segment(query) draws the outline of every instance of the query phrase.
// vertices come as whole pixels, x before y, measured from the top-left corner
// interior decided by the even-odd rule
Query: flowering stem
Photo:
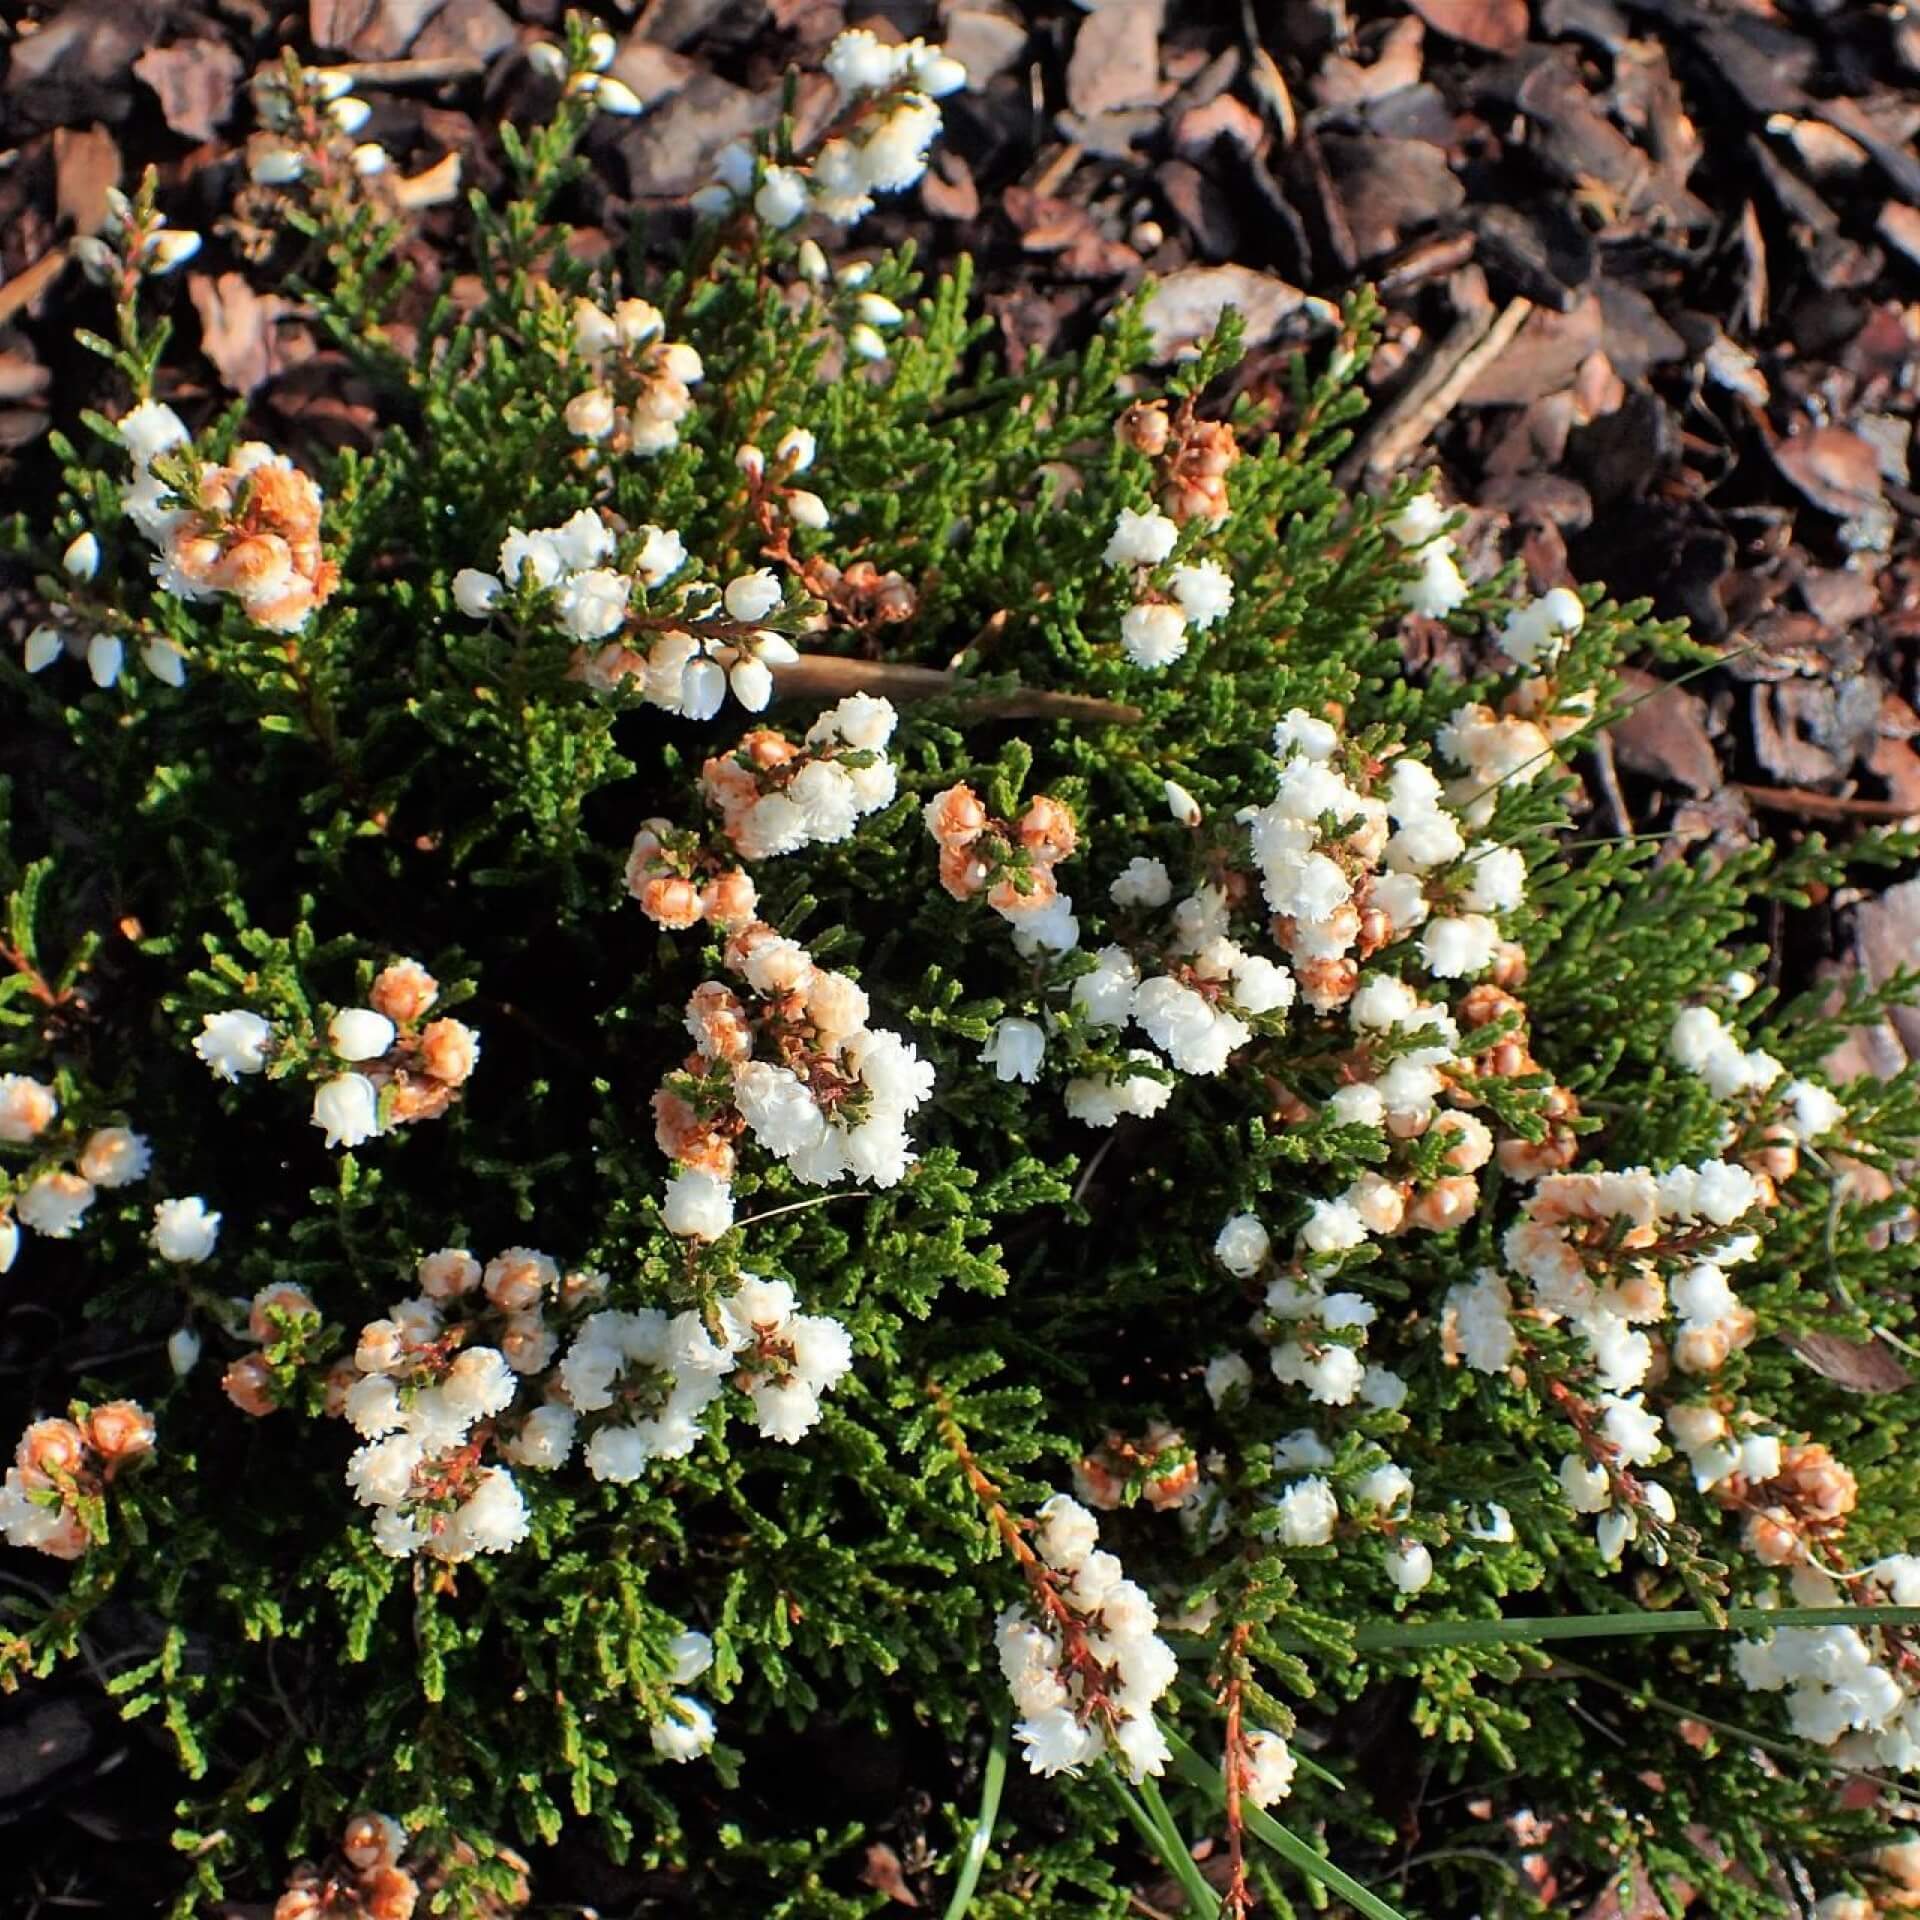
[[[1343,1899],[1368,1920],[1406,1920],[1406,1917],[1261,1809],[1249,1806],[1245,1811],[1246,1826],[1253,1834],[1312,1880]],[[1175,1769],[1181,1776],[1216,1799],[1224,1799],[1225,1785],[1221,1771],[1196,1752],[1175,1730],[1165,1729]]]
[[[1252,1625],[1244,1620],[1233,1628],[1223,1655],[1225,1723],[1224,1736],[1224,1782],[1230,1871],[1228,1885],[1222,1899],[1222,1911],[1228,1920],[1243,1920],[1251,1906],[1245,1864],[1243,1802],[1247,1753],[1243,1725],[1243,1692],[1245,1673],[1245,1649]]]

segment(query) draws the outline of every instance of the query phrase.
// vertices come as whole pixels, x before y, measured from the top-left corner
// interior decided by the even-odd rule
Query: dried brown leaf
[[[1834,1335],[1815,1333],[1783,1336],[1789,1349],[1816,1373],[1851,1392],[1874,1395],[1903,1391],[1914,1384],[1912,1374],[1892,1348],[1879,1339],[1857,1342]]]
[[[1864,504],[1880,499],[1882,488],[1880,465],[1873,446],[1860,435],[1838,426],[1819,426],[1772,444],[1772,459],[1786,478],[1815,505],[1843,520],[1858,512]]]

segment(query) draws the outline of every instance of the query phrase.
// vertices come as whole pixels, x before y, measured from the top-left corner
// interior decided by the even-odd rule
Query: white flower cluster
[[[652,457],[678,446],[680,425],[694,406],[690,389],[702,381],[705,371],[699,353],[688,344],[666,340],[664,315],[642,298],[621,299],[609,314],[586,299],[576,300],[573,310],[573,346],[593,382],[572,398],[565,408],[565,425],[576,438],[617,451]]]
[[[1154,509],[1142,512],[1121,508],[1102,557],[1106,566],[1134,568],[1136,599],[1121,620],[1121,640],[1130,661],[1152,671],[1169,665],[1186,654],[1190,630],[1206,630],[1227,614],[1234,598],[1231,578],[1217,562],[1209,559],[1175,565],[1167,572],[1164,595],[1155,589],[1152,573],[1170,558],[1180,533],[1174,520]]]
[[[1275,1538],[1284,1546],[1303,1548],[1329,1545],[1341,1516],[1339,1500],[1328,1474],[1335,1466],[1335,1453],[1313,1429],[1298,1429],[1274,1445],[1275,1470],[1283,1474],[1304,1474],[1269,1497],[1276,1511]],[[1366,1470],[1351,1475],[1347,1498],[1357,1520],[1365,1521],[1388,1537],[1385,1570],[1397,1592],[1410,1596],[1422,1592],[1432,1579],[1434,1565],[1430,1549],[1416,1540],[1396,1536],[1413,1508],[1413,1477],[1378,1451]]]
[[[498,574],[463,568],[453,577],[452,590],[458,607],[471,618],[486,618],[509,589],[527,586],[552,595],[554,613],[571,636],[580,641],[601,640],[624,624],[633,581],[626,575],[602,564],[614,555],[615,537],[598,512],[584,507],[559,526],[529,530],[511,528],[498,549]],[[648,527],[645,540],[639,573],[651,586],[686,562],[677,536]]]
[[[685,1020],[696,1049],[655,1095],[656,1139],[677,1168],[664,1197],[664,1220],[670,1232],[701,1240],[716,1239],[732,1225],[733,1140],[743,1129],[808,1185],[827,1186],[847,1178],[885,1188],[903,1179],[913,1158],[905,1123],[933,1092],[934,1069],[897,1033],[870,1027],[868,995],[851,978],[816,966],[804,946],[755,920],[728,938],[726,963],[753,995],[752,1008],[722,982],[706,982],[690,997]]]
[[[330,1017],[325,1049],[346,1068],[316,1082],[310,1119],[324,1131],[327,1146],[352,1149],[399,1126],[439,1117],[454,1103],[476,1067],[481,1048],[480,1035],[452,1017],[423,1021],[438,995],[438,985],[419,963],[404,959],[391,963],[374,981],[371,1006],[344,1008]],[[193,1049],[216,1077],[229,1082],[264,1071],[279,1042],[271,1023],[250,1009],[229,1009],[205,1016]]]
[[[930,146],[941,130],[941,112],[934,102],[966,85],[966,69],[941,49],[918,40],[890,46],[863,28],[838,34],[822,64],[838,89],[840,113],[818,151],[806,163],[780,164],[761,160],[747,142],[734,142],[718,155],[715,182],[693,198],[696,210],[723,218],[747,203],[766,226],[785,230],[811,212],[837,225],[852,225],[872,210],[874,194],[905,191],[924,175]]]
[[[346,1480],[358,1501],[376,1508],[372,1537],[383,1552],[400,1559],[420,1552],[449,1563],[512,1549],[526,1537],[530,1523],[523,1495],[507,1466],[483,1464],[493,1425],[518,1399],[521,1374],[541,1371],[552,1358],[554,1340],[540,1313],[543,1301],[560,1293],[560,1274],[551,1259],[530,1249],[514,1247],[482,1267],[465,1249],[444,1249],[419,1263],[421,1294],[361,1329],[352,1361],[358,1376],[342,1395],[340,1410],[364,1441],[347,1462]],[[517,1464],[548,1469],[562,1464],[571,1441],[571,1416],[562,1408],[537,1408],[502,1451]],[[447,1306],[478,1289],[505,1320],[506,1345],[461,1344],[447,1337]]]
[[[751,1399],[760,1436],[792,1445],[821,1418],[820,1397],[845,1377],[852,1364],[851,1340],[838,1320],[799,1313],[790,1285],[743,1274],[735,1291],[718,1302],[716,1330],[691,1310],[671,1317],[657,1310],[595,1313],[586,1320],[558,1369],[567,1400],[581,1415],[609,1413],[592,1431],[584,1457],[595,1479],[625,1484],[639,1478],[651,1460],[683,1458],[698,1443],[704,1412],[722,1395],[728,1376]]]
[[[1045,1775],[1074,1770],[1110,1754],[1135,1781],[1163,1771],[1170,1752],[1153,1710],[1177,1677],[1176,1657],[1157,1633],[1159,1617],[1147,1593],[1128,1578],[1116,1557],[1097,1548],[1099,1525],[1091,1512],[1067,1495],[1056,1494],[1039,1509],[1036,1537],[1040,1566],[1029,1571],[1044,1612],[1041,1621],[1016,1608],[1000,1615],[995,1631],[1002,1669],[1021,1717],[1013,1730],[1034,1773]]]
[[[1897,1649],[1878,1649],[1869,1633],[1849,1626],[1782,1628],[1761,1639],[1742,1641],[1733,1650],[1733,1669],[1750,1692],[1786,1692],[1789,1722],[1795,1736],[1830,1751],[1839,1764],[1869,1770],[1920,1773],[1920,1695],[1906,1659]],[[1920,1557],[1898,1554],[1865,1570],[1862,1596],[1877,1604],[1920,1605]],[[1829,1577],[1804,1567],[1792,1578],[1796,1603],[1813,1606],[1845,1605],[1846,1597]]]
[[[1656,1356],[1651,1338],[1639,1329],[1671,1317],[1679,1323],[1670,1342],[1674,1364],[1684,1373],[1710,1373],[1753,1338],[1754,1315],[1737,1301],[1725,1269],[1753,1258],[1761,1245],[1755,1232],[1726,1232],[1774,1203],[1772,1182],[1742,1165],[1712,1160],[1655,1173],[1643,1168],[1609,1173],[1550,1175],[1540,1180],[1501,1243],[1507,1264],[1532,1289],[1530,1305],[1550,1323],[1563,1319],[1579,1329],[1593,1355],[1601,1384],[1612,1393],[1629,1393],[1648,1380]],[[1498,1371],[1508,1363],[1496,1322],[1503,1290],[1485,1277],[1471,1290],[1455,1289],[1448,1304],[1472,1323],[1474,1350],[1462,1356],[1482,1371]]]
[[[1422,571],[1403,588],[1402,597],[1409,610],[1430,619],[1443,619],[1467,600],[1470,589],[1457,564],[1455,540],[1445,530],[1450,514],[1431,493],[1416,495],[1401,512],[1386,521],[1386,531],[1402,547],[1413,554]]]
[[[375,1507],[374,1539],[384,1552],[454,1561],[513,1548],[528,1532],[529,1518],[513,1470],[558,1471],[582,1441],[585,1464],[596,1481],[625,1485],[639,1479],[651,1461],[685,1458],[700,1441],[707,1412],[732,1384],[747,1396],[761,1436],[791,1445],[819,1422],[820,1400],[852,1367],[851,1339],[839,1321],[799,1312],[790,1286],[744,1274],[709,1312],[601,1308],[608,1282],[604,1273],[563,1273],[551,1256],[516,1246],[482,1264],[464,1248],[442,1248],[417,1264],[418,1294],[360,1329],[353,1358],[331,1387],[329,1403],[364,1439],[346,1467],[348,1484],[362,1503]],[[255,1302],[249,1328],[258,1341],[274,1338],[279,1315],[313,1310],[305,1294],[285,1286],[265,1289]],[[249,1412],[271,1409],[256,1391],[258,1368],[242,1361],[227,1390]]]
[[[22,1228],[52,1239],[68,1239],[77,1231],[100,1191],[120,1188],[145,1178],[152,1160],[148,1138],[121,1125],[92,1129],[78,1145],[71,1164],[42,1164],[12,1200],[10,1208],[0,1205],[0,1274],[10,1270],[18,1255]],[[58,1116],[59,1104],[53,1088],[29,1075],[0,1074],[0,1142],[31,1146],[42,1138]]]
[[[1437,778],[1424,763],[1402,755],[1390,763],[1384,796],[1361,792],[1338,770],[1339,730],[1323,719],[1295,709],[1275,729],[1278,780],[1272,801],[1244,815],[1267,902],[1284,923],[1281,935],[1309,1006],[1329,1013],[1349,997],[1358,978],[1352,951],[1370,952],[1419,932],[1419,962],[1433,978],[1472,979],[1493,965],[1502,944],[1495,915],[1517,909],[1525,899],[1526,862],[1518,850],[1487,842],[1469,843]]]
[[[834,845],[851,838],[860,820],[892,804],[897,792],[897,771],[886,750],[898,721],[896,711],[888,700],[856,692],[820,714],[799,746],[768,728],[749,733],[729,752],[707,760],[700,781],[705,798],[721,814],[725,834],[743,860],[779,857],[810,845]]]

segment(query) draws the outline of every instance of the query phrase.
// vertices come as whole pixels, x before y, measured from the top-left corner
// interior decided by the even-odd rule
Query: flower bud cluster
[[[1076,851],[1078,827],[1070,808],[1046,795],[1034,796],[1016,822],[995,819],[972,788],[962,782],[935,795],[922,810],[926,828],[938,847],[940,884],[954,899],[967,900],[984,894],[988,905],[1012,926],[1016,949],[1024,955],[1071,952],[1081,936],[1071,897],[1060,891],[1053,869]]]
[[[680,1071],[668,1075],[655,1097],[656,1139],[677,1170],[667,1192],[664,1217],[669,1231],[701,1240],[715,1240],[731,1226],[735,1141],[747,1133],[807,1185],[827,1186],[846,1178],[889,1188],[904,1177],[913,1156],[905,1122],[931,1095],[934,1069],[894,1032],[869,1027],[870,1003],[851,978],[816,966],[805,947],[755,920],[728,937],[725,964],[747,989],[747,1000],[719,981],[703,983],[689,1000],[685,1023],[696,1045]]]
[[[596,111],[623,117],[639,116],[644,105],[632,89],[608,71],[618,51],[613,33],[597,27],[586,34],[577,54],[555,42],[535,41],[526,47],[528,62],[538,72],[562,84],[567,95],[589,101]]]
[[[666,929],[679,932],[703,922],[724,933],[756,918],[757,889],[744,867],[727,865],[703,849],[698,836],[660,817],[644,822],[634,837],[626,868],[626,887],[648,918]]]
[[[724,218],[745,205],[768,227],[784,231],[811,213],[839,226],[852,225],[872,210],[875,194],[905,191],[924,175],[930,146],[941,130],[942,118],[935,101],[966,85],[966,69],[941,49],[918,40],[890,46],[863,28],[838,34],[822,63],[838,89],[839,109],[819,148],[808,161],[779,164],[763,159],[747,141],[734,142],[718,155],[715,181],[693,199],[697,211]]]
[[[1106,566],[1132,568],[1136,600],[1121,619],[1121,641],[1132,664],[1152,670],[1167,666],[1184,655],[1189,643],[1189,628],[1201,632],[1226,616],[1233,602],[1233,584],[1225,569],[1212,559],[1179,563],[1161,571],[1179,539],[1177,522],[1157,510],[1139,512],[1122,508],[1102,556]]]
[[[278,62],[258,69],[248,86],[259,128],[247,141],[247,174],[256,187],[283,188],[304,181],[325,185],[334,180],[372,180],[388,173],[392,157],[377,142],[356,140],[372,116],[370,104],[352,94],[352,76],[340,68],[293,68]]]
[[[702,795],[721,814],[724,833],[742,860],[754,861],[780,856],[811,845],[837,845],[851,837],[860,820],[892,804],[897,792],[897,771],[886,750],[898,721],[895,710],[887,700],[856,692],[820,714],[799,746],[769,728],[748,733],[730,752],[706,760],[701,772]]]
[[[0,1537],[13,1547],[36,1550],[62,1560],[78,1559],[97,1536],[84,1509],[98,1506],[101,1494],[124,1466],[154,1451],[155,1429],[151,1416],[136,1402],[121,1399],[89,1409],[76,1406],[73,1419],[51,1418],[31,1422],[16,1445],[14,1461],[0,1486]]]
[[[422,1890],[417,1876],[400,1865],[408,1844],[405,1829],[391,1815],[369,1812],[354,1816],[344,1828],[337,1857],[325,1864],[303,1863],[295,1868],[273,1910],[273,1920],[413,1920]]]
[[[77,1231],[100,1191],[120,1188],[146,1178],[152,1160],[147,1137],[119,1124],[101,1127],[51,1143],[45,1139],[60,1113],[54,1088],[26,1074],[0,1074],[0,1144],[62,1148],[56,1159],[38,1158],[31,1174],[11,1195],[0,1194],[0,1274],[9,1271],[17,1258],[23,1229],[54,1239],[68,1239]]]
[[[1035,1610],[1009,1609],[996,1621],[995,1634],[1002,1670],[1021,1718],[1013,1729],[1033,1772],[1043,1775],[1069,1772],[1109,1756],[1135,1781],[1163,1771],[1170,1753],[1153,1711],[1178,1674],[1176,1658],[1157,1632],[1159,1616],[1147,1593],[1127,1577],[1115,1556],[1098,1548],[1098,1524],[1091,1512],[1067,1495],[1054,1494],[1040,1509],[1035,1527],[1037,1558],[1025,1564]]]
[[[566,1402],[582,1416],[607,1415],[591,1421],[584,1458],[595,1479],[625,1484],[638,1479],[652,1460],[684,1458],[700,1440],[702,1418],[731,1380],[751,1401],[760,1437],[792,1445],[821,1418],[820,1397],[843,1379],[852,1366],[851,1340],[838,1320],[799,1313],[791,1286],[743,1273],[734,1292],[719,1299],[711,1319],[691,1310],[670,1317],[659,1310],[595,1313],[584,1323],[558,1370]]]
[[[68,248],[89,279],[99,285],[123,289],[140,275],[160,276],[167,275],[197,255],[202,245],[202,234],[188,229],[171,229],[157,209],[138,207],[117,185],[106,188],[107,215],[97,235],[75,234]]]
[[[691,346],[665,339],[665,318],[651,303],[635,297],[619,301],[610,313],[582,298],[573,307],[573,348],[591,380],[565,407],[565,425],[576,438],[615,454],[658,455],[678,445],[680,425],[694,406],[691,391],[705,376],[700,356]]]
[[[339,569],[321,549],[322,492],[310,477],[261,441],[242,442],[222,465],[192,462],[189,452],[177,457],[178,487],[153,470],[156,459],[187,443],[184,426],[170,410],[147,403],[119,423],[135,469],[135,481],[123,500],[129,516],[155,549],[152,571],[160,590],[193,602],[231,596],[255,625],[277,633],[298,633],[338,587]],[[173,677],[150,659],[147,665],[163,678]]]
[[[1226,520],[1231,510],[1227,477],[1241,452],[1231,423],[1197,419],[1188,403],[1170,418],[1165,400],[1137,401],[1125,409],[1115,427],[1120,443],[1156,462],[1159,503],[1163,512],[1181,527],[1196,519],[1214,526]]]

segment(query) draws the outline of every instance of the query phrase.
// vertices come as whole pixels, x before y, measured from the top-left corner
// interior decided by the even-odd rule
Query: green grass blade
[[[943,1920],[962,1920],[972,1901],[990,1845],[1007,1770],[1009,1741],[1007,1725],[1003,1717],[986,1757],[980,1803]]]
[[[1538,1644],[1556,1641],[1835,1626],[1871,1627],[1920,1624],[1920,1607],[1838,1607],[1728,1608],[1724,1625],[1700,1610],[1641,1611],[1519,1619],[1372,1623],[1354,1631],[1354,1646],[1361,1651],[1385,1651],[1464,1646]]]
[[[1164,1828],[1125,1785],[1115,1769],[1107,1765],[1100,1770],[1101,1779],[1139,1833],[1147,1848],[1179,1881],[1191,1910],[1203,1920],[1212,1920],[1218,1911],[1218,1902],[1168,1820]]]

